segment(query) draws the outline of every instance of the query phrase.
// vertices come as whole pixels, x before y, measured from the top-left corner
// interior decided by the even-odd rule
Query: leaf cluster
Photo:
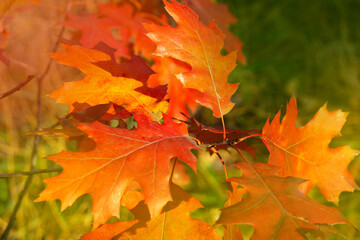
[[[196,1],[188,0],[183,3],[164,0],[161,9],[157,0],[149,0],[144,2],[134,1],[97,5],[95,13],[71,13],[61,25],[75,29],[72,40],[61,39],[62,51],[49,54],[60,63],[76,68],[83,73],[83,78],[65,82],[62,87],[48,95],[69,107],[67,119],[59,119],[62,129],[44,129],[34,132],[39,135],[59,135],[76,142],[78,151],[63,151],[47,158],[62,167],[62,172],[58,175],[45,180],[47,187],[35,201],[61,200],[61,210],[71,206],[81,195],[90,194],[92,198],[92,212],[94,217],[92,230],[81,239],[242,239],[241,223],[251,225],[254,229],[253,239],[305,239],[310,236],[324,238],[329,234],[340,234],[332,225],[339,224],[350,224],[335,207],[326,206],[308,197],[310,188],[317,187],[327,201],[337,204],[342,191],[353,191],[358,188],[347,168],[350,162],[360,152],[347,146],[329,148],[332,138],[339,136],[348,114],[338,110],[329,112],[325,104],[304,127],[296,127],[297,108],[295,98],[290,99],[285,116],[280,122],[280,111],[272,121],[268,119],[261,131],[251,130],[227,129],[224,116],[236,106],[230,99],[238,88],[238,84],[226,81],[238,62],[246,62],[241,50],[242,43],[228,31],[229,24],[237,20],[229,14],[225,5],[212,3],[208,0]],[[213,223],[193,218],[191,212],[203,207],[200,202],[175,183],[174,174],[186,178],[187,174],[181,166],[186,165],[196,173],[198,159],[193,149],[216,155],[223,164],[226,182],[227,200]],[[222,128],[207,127],[190,115],[200,106],[210,109],[214,117],[221,120]],[[241,169],[242,175],[229,178],[222,154],[232,148],[231,157],[242,159],[233,165]],[[268,163],[260,163],[254,151],[255,147],[247,141],[251,138],[255,138],[269,150]],[[112,216],[120,218],[121,208],[126,208],[131,220],[112,223],[107,222]],[[229,53],[221,54],[224,47]]]

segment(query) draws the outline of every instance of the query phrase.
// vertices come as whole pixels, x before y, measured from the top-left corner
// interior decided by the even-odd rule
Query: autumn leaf
[[[154,14],[158,16],[164,13],[165,10],[162,8],[162,0],[131,0],[132,3],[137,6],[137,8],[141,10],[142,12],[146,12]],[[160,5],[161,7],[159,7]]]
[[[220,52],[223,46],[223,42],[224,36],[212,21],[207,27],[201,23],[197,15],[187,6],[176,1],[169,2],[164,1],[167,10],[177,23],[177,27],[165,26],[160,26],[153,24],[144,24],[149,31],[148,36],[157,44],[157,48],[154,54],[163,57],[171,57],[187,63],[191,66],[191,70],[178,74],[177,77],[185,87],[192,91],[195,100],[204,106],[211,109],[215,117],[221,117],[232,109],[234,105],[229,98],[234,94],[237,89],[238,84],[229,84],[227,81],[228,74],[236,67],[236,53],[233,52],[223,57]]]
[[[240,202],[244,199],[244,196],[246,193],[247,192],[245,188],[241,187],[241,185],[235,182],[229,182],[230,186],[228,191],[227,194],[227,201],[226,201],[224,206],[227,207],[234,205]]]
[[[85,74],[85,78],[79,81],[66,82],[63,87],[54,91],[50,96],[58,100],[57,102],[66,104],[70,107],[69,112],[73,111],[74,108],[73,103],[86,103],[91,106],[113,102],[118,105],[122,105],[126,106],[126,110],[132,113],[139,114],[144,114],[152,117],[157,120],[161,117],[160,112],[166,112],[168,103],[164,101],[159,101],[155,98],[144,94],[137,90],[142,88],[145,84],[133,78],[113,76],[111,73],[96,65],[96,62],[111,61],[112,59],[108,54],[97,50],[84,48],[76,45],[70,46],[64,44],[64,51],[60,53],[53,53],[50,55],[61,63],[75,67],[79,69]]]
[[[85,104],[74,104],[74,110],[71,114],[72,117],[80,122],[91,122],[98,121],[105,124],[109,124],[109,120],[110,121],[114,119],[118,120],[119,119],[123,119],[131,117],[132,115],[124,109],[120,107],[120,111],[124,110],[124,117],[120,117],[116,110],[115,110],[118,106],[110,103],[108,104],[102,104],[94,106],[88,106],[88,105],[84,103]],[[79,109],[79,111],[76,110]]]
[[[118,216],[123,195],[129,185],[134,181],[138,182],[141,186],[143,195],[153,217],[159,215],[163,207],[171,198],[169,187],[169,162],[172,157],[177,157],[195,169],[196,158],[190,153],[190,148],[197,148],[188,138],[185,124],[176,124],[164,114],[165,123],[161,125],[151,121],[144,116],[136,116],[138,127],[134,130],[113,128],[96,122],[92,123],[81,123],[77,125],[79,129],[87,133],[90,138],[96,142],[96,148],[88,152],[72,152],[64,151],[48,158],[62,166],[63,172],[55,177],[45,180],[48,186],[36,201],[41,201],[55,199],[60,199],[62,203],[62,210],[73,204],[75,200],[83,194],[90,193],[93,199],[94,228],[104,223],[112,216]]]
[[[63,25],[78,29],[82,32],[79,40],[83,46],[88,48],[92,48],[96,46],[99,42],[103,42],[111,47],[116,49],[115,57],[121,56],[122,57],[130,58],[130,53],[128,47],[126,43],[117,39],[112,35],[111,30],[113,22],[108,19],[100,18],[100,14],[96,13],[91,14],[78,15],[80,16],[69,14],[68,20],[62,23]]]
[[[62,129],[50,128],[40,129],[40,130],[27,133],[28,134],[47,135],[47,136],[56,137],[62,137],[69,140],[71,139],[75,139],[79,137],[84,137],[82,136],[87,135],[85,133],[74,126],[75,120],[73,119],[64,119],[58,118],[58,120],[59,124],[63,127]]]
[[[99,13],[77,15],[69,15],[69,19],[61,24],[80,30],[81,34],[79,41],[86,47],[91,48],[100,42],[103,42],[116,49],[115,57],[119,56],[129,58],[134,54],[138,55],[141,54],[148,58],[155,49],[155,45],[146,35],[146,30],[141,23],[146,22],[153,22],[148,19],[157,19],[156,15],[148,14],[150,16],[146,20],[141,13],[136,12],[133,5],[126,2],[120,5],[113,3],[97,5]]]
[[[241,187],[238,183],[234,182],[228,182],[228,187],[229,189],[227,193],[227,200],[225,203],[224,207],[229,207],[238,203],[242,201],[244,196],[245,193],[246,195],[246,189]],[[221,227],[223,227],[224,237],[223,235],[223,240],[243,240],[243,239],[240,227],[238,224],[225,224]]]
[[[204,24],[209,24],[213,20],[214,20],[226,37],[224,41],[224,48],[229,51],[237,51],[237,60],[242,63],[246,63],[246,59],[242,52],[242,48],[243,44],[238,37],[233,34],[229,29],[230,25],[236,23],[237,19],[229,12],[227,4],[215,3],[210,0],[185,0],[185,1],[191,9],[199,15],[200,21]]]
[[[306,193],[313,186],[317,186],[328,201],[337,203],[339,196],[342,191],[352,191],[357,188],[355,183],[347,168],[352,159],[354,158],[358,151],[352,149],[348,146],[344,146],[336,148],[329,148],[329,144],[334,137],[340,136],[340,131],[346,120],[347,113],[337,110],[332,112],[328,112],[325,105],[316,113],[312,120],[308,122],[304,127],[297,128],[295,122],[297,114],[296,99],[292,98],[287,106],[287,112],[280,124],[280,112],[275,116],[274,120],[270,124],[268,120],[263,129],[263,140],[270,153],[269,158],[269,164],[281,167],[280,176],[292,176],[311,180],[302,187]]]
[[[223,225],[223,231],[224,233],[223,240],[243,240],[243,238],[240,227],[235,224],[230,224],[228,225]]]
[[[184,88],[183,84],[176,78],[176,74],[179,74],[183,72],[191,69],[189,65],[176,59],[169,57],[165,57],[163,58],[154,56],[154,64],[152,68],[156,74],[154,74],[149,77],[148,84],[153,87],[166,84],[168,88],[169,107],[168,108],[167,115],[180,119],[184,119],[183,114],[188,115],[188,109],[191,111],[195,111],[198,104],[194,99],[195,96],[186,88]]]
[[[157,239],[182,239],[205,240],[211,239],[214,240],[221,240],[220,236],[216,234],[213,227],[200,220],[191,218],[190,211],[203,207],[198,200],[192,197],[179,187],[173,184],[171,189],[173,200],[166,205],[161,215],[155,218],[150,220],[148,211],[142,203],[131,210],[137,220],[125,222],[108,223],[85,235],[80,239],[85,240],[89,240],[112,239],[116,236],[116,239],[132,239],[136,240]]]
[[[116,29],[121,41],[127,44],[133,44],[132,49],[136,55],[142,54],[146,57],[150,57],[155,49],[155,45],[149,38],[146,34],[147,32],[142,23],[146,22],[148,23],[153,22],[148,19],[143,18],[141,13],[135,12],[133,8],[130,4],[125,3],[118,6],[114,3],[103,5],[98,5],[99,12],[103,15],[105,20],[112,22],[112,27]],[[152,18],[157,19],[157,16],[151,15]]]
[[[159,102],[159,101],[163,100],[167,93],[168,89],[166,82],[162,84],[158,84],[155,86],[149,86],[150,79],[155,73],[146,63],[141,57],[137,56],[133,56],[129,61],[119,64],[113,59],[109,61],[102,61],[94,63],[97,66],[109,72],[112,76],[119,77],[132,78],[137,80],[144,84],[135,90],[139,92],[154,98]]]
[[[337,209],[322,205],[304,195],[297,187],[306,180],[290,177],[282,178],[276,174],[279,170],[277,167],[261,163],[252,164],[240,162],[234,165],[244,170],[242,178],[231,178],[228,180],[237,183],[243,186],[248,192],[248,196],[242,201],[231,206],[221,210],[221,214],[217,224],[251,224],[254,228],[254,234],[252,239],[305,239],[304,234],[309,231],[316,235],[322,235],[319,228],[316,224],[326,224],[347,223],[346,219],[339,213]]]
[[[172,177],[172,182],[176,184],[181,186],[185,186],[191,184],[191,180],[189,175],[186,171],[186,167],[185,164],[179,161],[176,161],[176,163],[174,162],[175,166],[174,169]]]

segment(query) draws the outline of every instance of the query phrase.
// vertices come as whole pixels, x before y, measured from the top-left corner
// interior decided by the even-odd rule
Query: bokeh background
[[[226,117],[227,127],[245,129],[261,129],[268,117],[272,118],[281,108],[284,113],[286,104],[293,95],[297,98],[299,114],[298,121],[299,126],[305,124],[323,104],[327,103],[329,110],[341,109],[350,113],[341,137],[334,140],[330,146],[349,145],[353,148],[360,149],[360,2],[356,0],[320,0],[316,1],[284,0],[255,1],[251,0],[221,0],[239,21],[230,28],[244,43],[243,51],[247,59],[247,65],[239,64],[229,78],[229,82],[240,82],[239,89],[232,100],[238,104]],[[57,23],[63,20],[67,1],[44,0],[38,5],[32,7],[0,12],[1,19],[11,17],[6,26],[9,37],[4,46],[5,55],[10,61],[9,67],[0,62],[0,94],[26,79],[30,73],[38,76],[43,73],[50,59],[47,53],[52,51],[62,26]],[[9,239],[77,239],[83,234],[91,229],[91,197],[83,196],[71,207],[60,213],[59,201],[35,203],[33,201],[44,187],[42,180],[57,173],[36,174],[18,212],[15,226],[12,230]],[[34,130],[37,123],[37,81],[33,80],[18,92],[0,101],[0,173],[9,173],[29,170],[34,136],[25,134]],[[222,205],[226,198],[221,165],[217,159],[201,152],[199,156],[199,171],[197,177],[190,173],[191,184],[186,185],[186,190],[198,198],[206,206],[215,208]],[[42,110],[41,127],[48,127],[57,122],[56,116],[64,117],[67,109],[57,104],[45,95],[62,85],[62,81],[80,78],[79,72],[54,62],[43,83],[42,90]],[[20,175],[0,179],[0,232],[3,231],[25,182],[27,176]],[[56,167],[53,163],[43,158],[69,147],[69,143],[60,138],[43,137],[40,143],[36,168],[42,169]],[[360,228],[360,191],[352,193],[341,193],[339,210],[356,227]],[[201,109],[195,114],[199,121],[209,125],[215,125],[219,122],[210,116],[211,112],[205,109]],[[350,165],[349,169],[360,186],[360,160],[358,156]],[[360,239],[360,235],[353,228],[337,226],[350,239]],[[95,3],[104,3],[109,1],[87,0],[85,6],[90,11],[95,9]],[[310,195],[325,204],[327,204],[318,191],[314,189]],[[229,162],[234,161],[233,155],[223,152],[223,158]],[[258,155],[266,157],[266,150],[259,146]],[[331,239],[342,239],[333,235]]]

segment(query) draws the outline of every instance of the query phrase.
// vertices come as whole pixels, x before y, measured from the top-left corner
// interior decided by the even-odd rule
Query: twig
[[[245,157],[236,146],[231,144],[230,146],[236,150],[237,152],[241,157],[247,164],[251,164],[249,162]]]
[[[29,175],[21,192],[11,215],[8,223],[5,230],[0,239],[5,240],[7,239],[11,230],[15,223],[17,211],[20,209],[21,203],[31,184],[34,175]],[[36,131],[40,130],[41,119],[41,115],[42,101],[41,97],[42,89],[42,83],[44,78],[45,78],[49,71],[53,61],[52,57],[48,63],[44,72],[41,76],[37,78],[38,82],[37,97],[37,106],[38,106]],[[41,137],[40,135],[36,135],[34,141],[30,165],[30,171],[34,170],[35,162],[38,156],[38,148]],[[58,35],[57,40],[51,52],[55,52],[59,44],[59,40],[63,34],[65,30],[65,26],[63,26],[60,31]],[[68,0],[67,11],[64,18],[66,18],[68,10],[70,9],[71,4],[71,0]]]
[[[219,152],[218,152],[214,146],[213,146],[209,148],[211,151],[217,155],[221,162],[224,170],[225,176],[226,181],[228,178],[228,176],[226,166],[224,161],[222,157]]]
[[[252,134],[250,135],[249,135],[242,137],[236,139],[230,140],[227,139],[216,142],[211,142],[203,143],[198,140],[199,139],[193,138],[192,139],[200,146],[201,146],[205,147],[210,148],[214,146],[221,145],[227,145],[232,146],[230,145],[235,145],[247,139],[252,138],[258,136],[261,138],[264,136],[261,134]]]
[[[32,80],[34,77],[33,75],[29,75],[27,79],[16,86],[10,90],[6,92],[1,95],[0,94],[0,99],[2,99],[10,95],[19,90]]]
[[[12,177],[18,175],[28,175],[28,176],[37,174],[48,173],[55,172],[59,172],[63,169],[61,168],[53,168],[49,169],[34,169],[30,171],[26,171],[10,173],[0,174],[0,178],[7,178]]]

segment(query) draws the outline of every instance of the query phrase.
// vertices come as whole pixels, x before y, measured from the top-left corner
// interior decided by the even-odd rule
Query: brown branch
[[[49,169],[34,169],[30,171],[24,171],[20,172],[8,173],[0,174],[0,178],[6,178],[13,177],[17,175],[25,175],[30,176],[36,174],[48,173],[55,172],[59,172],[63,169],[61,168],[51,168]]]
[[[218,152],[214,146],[210,147],[209,149],[213,152],[211,153],[215,153],[217,155],[221,162],[224,170],[225,178],[227,181],[228,177],[227,171],[226,166],[226,165],[222,157],[219,152]]]
[[[16,86],[10,90],[6,92],[1,95],[0,94],[0,99],[2,99],[10,95],[19,90],[32,80],[34,77],[33,75],[29,75],[27,79]]]
[[[230,146],[237,151],[237,152],[241,157],[247,164],[251,164],[249,162],[245,157],[240,151],[239,148],[238,148],[234,145],[231,144]]]

